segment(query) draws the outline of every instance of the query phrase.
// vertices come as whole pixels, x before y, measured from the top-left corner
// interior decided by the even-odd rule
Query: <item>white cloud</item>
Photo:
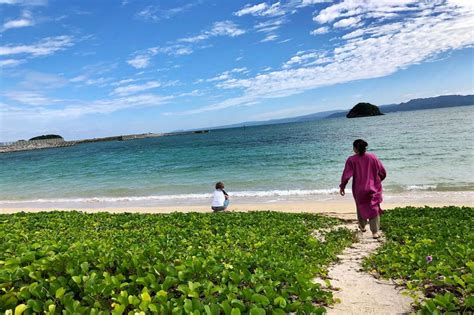
[[[202,92],[196,89],[194,90],[190,91],[192,92],[187,92],[181,93],[177,95],[176,96],[176,97],[180,97],[197,96],[202,96],[203,94]]]
[[[49,99],[40,95],[29,95],[25,93],[22,98],[21,92],[16,96],[11,94],[11,96],[23,101],[28,105],[37,106],[36,108],[21,108],[10,106],[2,110],[2,114],[5,117],[19,118],[23,121],[30,118],[37,120],[42,118],[55,119],[62,118],[67,119],[71,119],[90,114],[107,114],[126,109],[133,108],[154,107],[163,105],[175,97],[171,96],[164,96],[153,94],[143,94],[131,96],[106,99],[101,99],[93,101],[65,100],[59,100]],[[49,105],[51,101],[55,103],[56,107],[61,104],[69,104],[61,108],[53,108],[43,107],[39,105]]]
[[[292,57],[286,62],[282,66],[282,68],[286,69],[290,68],[294,66],[302,66],[307,67],[309,66],[322,64],[334,61],[330,58],[329,58],[326,52],[318,51],[299,51],[296,55]]]
[[[20,28],[30,26],[32,26],[34,21],[26,19],[22,18],[23,19],[13,20],[12,20],[5,22],[2,29],[3,31],[14,28]]]
[[[3,32],[9,29],[20,28],[26,27],[34,25],[34,21],[32,17],[32,15],[30,11],[26,10],[22,12],[22,14],[21,18],[13,20],[9,20],[4,23],[0,30],[2,32]]]
[[[239,36],[245,33],[245,31],[237,27],[237,26],[234,22],[230,21],[226,20],[228,21],[223,21],[215,22],[212,29],[211,28],[210,34],[213,36],[225,36],[234,37]]]
[[[236,106],[245,106],[266,99],[284,97],[320,87],[353,81],[387,76],[407,67],[427,61],[446,52],[474,46],[474,37],[471,32],[474,27],[474,9],[472,5],[452,3],[448,1],[442,2],[426,2],[390,1],[385,0],[376,2],[365,0],[372,8],[365,13],[378,9],[384,12],[410,11],[410,14],[402,14],[399,19],[384,19],[373,21],[367,26],[361,28],[347,38],[342,36],[342,42],[335,42],[332,49],[319,52],[311,51],[299,52],[282,65],[282,69],[243,79],[230,78],[219,83],[218,87],[226,89],[239,89],[242,94],[211,105],[177,114],[193,114]],[[320,12],[318,20],[329,22],[338,18],[333,12],[343,15],[360,16],[360,1],[346,1],[335,4]]]
[[[263,42],[267,42],[274,41],[278,39],[278,35],[274,34],[269,34],[262,40],[260,41]]]
[[[153,47],[147,50],[153,55],[153,56],[159,53],[163,53],[163,54],[180,56],[183,55],[188,55],[192,53],[193,51],[191,47],[185,46],[178,44],[177,45],[173,45],[162,47]]]
[[[124,96],[147,90],[156,88],[161,86],[160,82],[156,81],[149,81],[143,84],[134,84],[123,86],[122,86],[115,88],[111,94],[114,95]]]
[[[288,21],[284,17],[280,17],[282,18],[273,19],[263,22],[257,23],[254,27],[257,31],[258,32],[273,32],[278,29]]]
[[[23,104],[31,106],[38,106],[53,105],[61,101],[60,100],[47,97],[38,92],[30,91],[10,91],[5,93],[4,92],[4,96],[13,101]]]
[[[192,8],[199,3],[195,2],[193,3],[189,3],[182,6],[168,9],[160,9],[159,6],[153,5],[148,6],[143,9],[136,14],[136,16],[145,20],[156,22],[163,20],[169,19]]]
[[[234,37],[242,35],[245,33],[245,30],[239,28],[234,22],[230,21],[219,21],[215,22],[210,30],[201,32],[201,33],[195,36],[178,39],[178,42],[190,43],[194,43],[206,40],[212,37],[221,36],[225,36]]]
[[[34,44],[30,45],[12,45],[0,46],[0,56],[7,56],[11,55],[24,54],[33,56],[33,57],[50,55],[58,51],[61,51],[73,45],[73,37],[64,35],[62,36],[50,37],[44,38],[40,41]]]
[[[164,54],[174,56],[180,56],[192,54],[193,50],[191,47],[180,44],[174,44],[162,47],[158,46],[149,48],[144,51],[136,52],[134,57],[126,61],[128,64],[137,69],[143,69],[149,67],[151,63],[151,59],[158,54]]]
[[[307,6],[315,4],[325,3],[332,2],[332,0],[302,0],[301,3],[302,6]]]
[[[323,27],[321,27],[314,30],[309,33],[312,35],[318,35],[325,34],[329,32],[329,27],[325,26]]]
[[[118,86],[129,83],[138,81],[138,79],[128,78],[130,79],[125,79],[112,83],[111,82],[111,86]]]
[[[343,1],[332,5],[320,11],[314,18],[315,21],[321,23],[328,23],[340,18],[345,18],[363,14],[373,13],[386,14],[391,14],[391,15],[403,12],[407,12],[415,10],[417,5],[423,6],[423,4],[415,0],[365,0],[361,1]]]
[[[19,59],[3,59],[5,60],[0,60],[0,67],[6,68],[7,67],[12,67],[16,66],[25,62],[25,60]]]
[[[271,5],[265,2],[260,3],[255,5],[249,4],[245,5],[243,8],[235,12],[234,11],[234,15],[241,17],[241,16],[250,15],[260,17],[281,17],[290,14],[296,13],[298,9],[306,7],[311,5],[323,3],[328,2],[333,2],[330,0],[292,0],[290,1],[284,1],[283,3],[279,1],[272,4]]]
[[[291,41],[293,39],[288,38],[283,40],[282,40],[277,43],[281,44],[286,43]]]
[[[27,6],[41,6],[46,5],[48,1],[46,0],[0,0],[0,4],[16,5]]]
[[[355,16],[357,17],[352,17],[340,20],[332,25],[335,26],[333,27],[339,28],[355,26],[361,21],[361,17],[359,16]]]
[[[239,68],[234,68],[231,70],[230,71],[230,72],[235,73],[247,73],[249,70],[245,67],[241,67]]]
[[[203,81],[210,82],[221,81],[228,80],[232,78],[232,74],[241,73],[247,73],[250,71],[245,67],[242,67],[238,68],[234,68],[230,70],[225,71],[218,75],[214,77]]]
[[[263,2],[255,5],[247,5],[243,8],[240,10],[236,12],[234,12],[234,15],[239,16],[249,15],[260,16],[280,16],[285,14],[286,13],[279,2],[277,2],[271,5],[266,4],[268,3]]]
[[[76,83],[86,81],[88,79],[86,75],[80,75],[70,79],[70,82]]]
[[[35,71],[23,71],[23,80],[18,84],[22,89],[37,90],[54,89],[64,87],[69,81],[60,75]]]
[[[238,11],[233,14],[237,16],[249,15],[247,14],[253,15],[257,15],[268,8],[268,5],[265,3],[258,3],[260,4],[252,5],[254,6],[248,4],[245,7]]]
[[[127,63],[137,69],[142,69],[148,67],[150,63],[151,56],[147,55],[138,55],[133,58],[128,60]]]
[[[219,21],[214,23],[210,30],[203,31],[197,35],[178,39],[175,43],[171,42],[168,46],[158,46],[149,48],[144,51],[136,52],[133,58],[130,59],[126,62],[137,69],[144,69],[151,65],[151,59],[158,54],[165,54],[175,56],[189,55],[193,53],[194,44],[207,40],[213,37],[223,36],[236,37],[245,33],[245,30],[239,28],[236,24],[231,21]],[[201,46],[200,48],[205,48]]]
[[[92,79],[87,79],[84,83],[87,85],[93,85],[101,87],[107,86],[105,85],[109,84],[107,83],[113,80],[112,78],[98,77],[100,78]]]

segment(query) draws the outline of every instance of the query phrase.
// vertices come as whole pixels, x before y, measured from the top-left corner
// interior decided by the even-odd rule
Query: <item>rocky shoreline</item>
[[[31,141],[24,141],[16,142],[12,144],[4,146],[0,146],[0,153],[4,153],[22,151],[51,148],[62,147],[73,146],[77,144],[77,141],[58,141],[36,140]]]
[[[62,137],[53,139],[31,140],[27,141],[23,140],[18,141],[5,145],[0,145],[0,153],[5,153],[23,151],[52,148],[67,147],[83,143],[97,142],[116,141],[125,141],[139,139],[160,137],[163,136],[169,136],[187,134],[202,134],[209,133],[209,130],[195,130],[193,131],[165,133],[154,133],[136,134],[116,136],[69,141],[65,141]]]

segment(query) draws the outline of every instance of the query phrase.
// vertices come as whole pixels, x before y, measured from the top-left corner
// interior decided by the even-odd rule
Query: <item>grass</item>
[[[367,259],[364,264],[366,270],[375,270],[382,276],[386,278],[398,279],[412,292],[422,292],[423,298],[417,301],[418,314],[446,314],[474,313],[474,298],[473,294],[474,284],[474,208],[470,207],[419,208],[407,207],[387,211],[382,217],[381,226],[388,240],[378,252]]]
[[[328,228],[341,222],[335,219],[309,214],[291,214],[268,212],[201,214],[194,213],[162,215],[140,214],[86,214],[79,212],[52,212],[47,213],[22,213],[0,216],[0,311],[18,314],[44,313],[131,314],[139,313],[180,314],[283,314],[294,312],[301,314],[322,314],[325,306],[334,303],[332,293],[311,282],[312,277],[325,275],[327,265],[336,259],[335,255],[352,242],[352,234],[347,228],[327,232],[324,243],[310,235],[314,230]]]

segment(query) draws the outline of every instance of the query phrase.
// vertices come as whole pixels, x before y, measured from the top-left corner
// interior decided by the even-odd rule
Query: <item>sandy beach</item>
[[[180,203],[163,205],[124,203],[80,203],[74,204],[60,203],[56,204],[40,203],[22,206],[0,205],[0,213],[30,212],[51,211],[57,210],[66,211],[76,210],[93,213],[98,212],[123,213],[125,212],[138,213],[160,213],[183,212],[211,212],[207,200],[201,201],[202,200],[186,204]],[[355,219],[355,205],[350,195],[340,199],[334,196],[328,200],[313,201],[309,200],[294,199],[270,201],[261,201],[263,200],[249,202],[242,198],[240,199],[236,198],[232,201],[229,211],[239,211],[243,212],[252,211],[259,211],[304,212],[325,214],[347,219]],[[474,192],[470,193],[463,192],[461,196],[451,192],[443,192],[424,198],[421,193],[416,199],[410,194],[411,198],[403,194],[391,196],[386,196],[386,202],[383,203],[382,208],[386,210],[398,207],[412,206],[419,207],[427,206],[436,207],[448,206],[452,205],[457,206],[474,206]]]

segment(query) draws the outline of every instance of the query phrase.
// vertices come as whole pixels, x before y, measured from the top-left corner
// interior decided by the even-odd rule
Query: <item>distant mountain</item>
[[[403,111],[409,111],[442,108],[462,106],[467,106],[474,105],[474,95],[445,95],[435,97],[414,99],[409,101],[398,104],[382,105],[378,107],[382,113],[387,113]],[[328,118],[345,117],[346,112],[334,113],[327,117]]]
[[[378,107],[382,113],[388,113],[402,111],[407,111],[431,109],[451,107],[474,105],[474,95],[446,95],[434,97],[414,99],[404,103],[396,104],[382,105]],[[216,127],[206,129],[238,128],[239,127],[277,124],[301,122],[318,120],[330,118],[345,117],[349,110],[334,110],[330,111],[326,111],[300,116],[262,121],[251,121],[235,124]]]
[[[474,95],[446,95],[442,96],[427,98],[422,98],[414,99],[404,103],[388,105],[380,106],[381,111],[385,113],[401,111],[406,111],[419,110],[441,108],[474,105]]]
[[[321,112],[300,116],[287,118],[267,120],[265,121],[249,121],[235,124],[216,127],[210,129],[234,128],[243,127],[247,127],[261,125],[281,124],[286,123],[302,122],[309,121],[324,119],[333,114],[337,113],[341,113],[341,112],[345,114],[345,111],[341,110],[334,110],[328,111]]]

